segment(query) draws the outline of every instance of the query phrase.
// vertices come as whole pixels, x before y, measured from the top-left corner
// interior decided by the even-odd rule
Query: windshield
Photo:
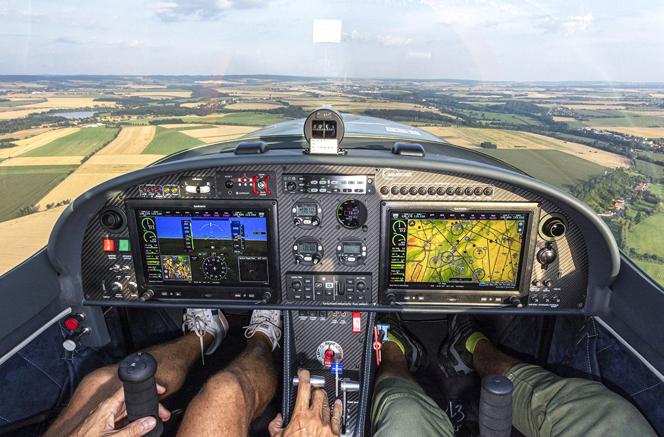
[[[0,247],[0,275],[44,247],[55,220],[70,201],[101,182],[151,164],[172,153],[244,137],[273,124],[304,117],[313,109],[327,104],[346,114],[377,117],[406,125],[404,131],[419,128],[454,145],[497,158],[533,176],[557,186],[589,204],[609,224],[624,254],[654,279],[664,284],[664,96],[662,48],[664,41],[664,5],[659,2],[426,0],[318,1],[222,0],[115,1],[104,3],[0,0]]]

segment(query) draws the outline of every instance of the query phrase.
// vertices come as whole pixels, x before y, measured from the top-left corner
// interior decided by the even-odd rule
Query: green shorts
[[[506,375],[514,384],[513,401],[513,426],[526,436],[656,436],[655,432],[638,410],[630,403],[598,382],[584,379],[560,377],[536,365],[518,364],[508,371]],[[423,390],[419,385],[401,378],[387,378],[377,382],[372,407],[372,435],[380,437],[395,436],[454,436],[454,431],[449,418]]]

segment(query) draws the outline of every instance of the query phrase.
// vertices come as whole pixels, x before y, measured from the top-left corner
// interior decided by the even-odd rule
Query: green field
[[[174,129],[169,129],[158,126],[156,128],[155,136],[142,153],[145,154],[150,154],[169,155],[173,153],[192,148],[204,144],[204,143],[196,139],[181,133]]]
[[[636,159],[635,164],[633,168],[639,173],[645,176],[656,179],[660,179],[664,178],[664,166],[652,163],[638,159]]]
[[[245,111],[239,112],[220,114],[217,116],[187,116],[182,118],[185,122],[192,123],[204,123],[228,125],[264,126],[270,125],[291,119],[280,114],[275,114],[259,112]]]
[[[664,117],[650,116],[642,116],[626,115],[621,117],[593,117],[583,120],[582,124],[589,126],[604,126],[608,127],[612,126],[617,127],[664,127]]]
[[[45,98],[41,98],[37,99],[27,99],[19,100],[1,101],[0,99],[0,108],[7,107],[15,107],[29,105],[47,101],[47,99]]]
[[[83,128],[76,132],[61,138],[55,140],[50,143],[21,155],[25,157],[57,156],[89,156],[114,139],[118,132],[118,128],[97,127]]]
[[[471,117],[479,122],[485,122],[486,124],[499,123],[504,123],[523,126],[526,125],[540,125],[541,123],[534,119],[528,116],[486,111],[461,109],[459,112]]]
[[[656,213],[637,224],[632,227],[627,236],[627,247],[635,249],[641,253],[661,254],[664,246],[664,213]]]
[[[482,153],[490,155],[516,167],[530,175],[556,186],[567,189],[587,180],[592,177],[603,173],[607,168],[563,152],[552,150],[517,150],[495,149],[483,149]]]
[[[644,261],[632,259],[632,263],[633,262],[659,284],[664,286],[664,265],[660,263],[653,261]]]
[[[0,190],[3,194],[0,206],[0,221],[4,221],[17,217],[19,209],[35,204],[37,202],[64,179],[68,174],[76,168],[75,166],[33,166],[29,167],[4,167],[0,168]]]
[[[661,198],[664,198],[664,184],[650,184],[648,188],[648,191],[657,196]]]

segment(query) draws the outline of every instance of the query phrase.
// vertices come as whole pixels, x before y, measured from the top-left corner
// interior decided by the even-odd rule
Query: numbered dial
[[[356,240],[343,240],[336,246],[338,261],[345,265],[352,266],[362,265],[367,255],[367,247],[362,241]]]
[[[303,200],[294,204],[292,211],[293,222],[295,226],[306,229],[317,227],[321,224],[322,209],[317,202],[310,200]]]
[[[295,241],[293,248],[293,254],[296,264],[307,265],[314,265],[319,263],[323,256],[323,248],[321,244],[317,239],[309,237],[303,237]]]
[[[227,273],[227,265],[225,261],[222,257],[216,256],[210,256],[212,257],[205,258],[202,263],[202,269],[203,273],[208,279],[213,280],[220,280],[225,278]]]
[[[347,229],[356,229],[361,227],[365,224],[367,217],[367,210],[364,204],[358,200],[350,199],[339,204],[336,213],[338,222]]]

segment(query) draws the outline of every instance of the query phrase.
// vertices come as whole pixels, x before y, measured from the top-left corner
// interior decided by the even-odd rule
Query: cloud
[[[410,45],[415,41],[411,38],[396,35],[384,34],[373,34],[356,30],[354,30],[344,36],[343,40],[348,41],[364,43],[375,44],[385,47],[404,47]]]
[[[164,21],[178,21],[182,20],[199,21],[213,20],[217,18],[227,11],[237,9],[243,9],[260,8],[266,6],[268,2],[267,0],[170,0],[158,2],[153,5],[153,9],[158,18]]]
[[[576,15],[564,17],[542,16],[538,17],[535,21],[535,25],[546,32],[562,34],[565,36],[569,36],[586,31],[590,28],[594,20],[592,13],[588,13],[584,15]]]

